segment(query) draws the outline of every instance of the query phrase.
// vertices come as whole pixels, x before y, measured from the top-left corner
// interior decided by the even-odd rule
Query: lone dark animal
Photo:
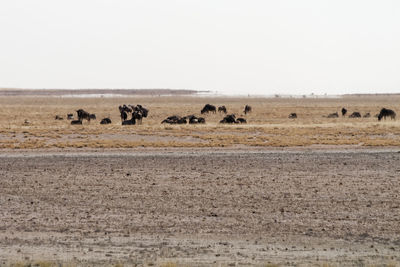
[[[72,120],[71,123],[71,125],[82,125],[82,121],[80,120]]]
[[[111,119],[107,118],[103,118],[100,123],[101,124],[110,124],[111,123]]]
[[[361,114],[358,112],[354,112],[348,117],[351,118],[361,118]]]
[[[236,119],[236,122],[241,123],[247,123],[247,120],[243,118],[240,117]]]
[[[337,112],[333,113],[332,113],[327,116],[327,118],[338,118],[339,116]]]
[[[78,120],[82,121],[84,119],[88,120],[89,122],[91,118],[90,117],[90,113],[87,112],[82,109],[80,109],[76,111],[78,116]]]
[[[345,116],[347,112],[347,109],[343,107],[341,111],[343,117],[344,116]]]
[[[395,119],[396,117],[396,113],[392,110],[384,108],[382,108],[378,116],[378,118],[379,122],[382,118],[386,119],[386,117],[390,117],[391,119]]]
[[[201,114],[207,113],[211,112],[216,113],[216,107],[212,105],[208,104],[206,104],[201,111]]]
[[[248,105],[246,105],[244,109],[244,114],[250,113],[252,111],[252,107]]]
[[[225,106],[224,105],[219,107],[218,108],[218,112],[222,112],[226,114],[227,112],[227,110]]]
[[[295,113],[289,113],[291,114],[287,117],[290,119],[294,119],[297,118],[297,114]]]

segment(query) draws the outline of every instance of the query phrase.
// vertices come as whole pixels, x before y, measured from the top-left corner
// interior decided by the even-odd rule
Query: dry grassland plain
[[[122,148],[149,147],[239,147],[243,146],[262,147],[304,147],[314,145],[348,145],[369,147],[373,146],[400,146],[400,120],[388,120],[379,122],[375,116],[383,106],[400,112],[400,95],[374,96],[346,96],[338,98],[303,99],[287,98],[252,98],[177,96],[128,96],[116,98],[81,98],[30,96],[0,96],[0,149],[29,149]],[[205,115],[206,125],[175,125],[161,124],[162,120],[171,115],[200,115],[200,111],[206,103],[226,106],[229,112],[247,118],[248,124],[223,125],[218,122],[224,117],[219,113]],[[124,104],[141,104],[150,110],[149,117],[144,119],[142,125],[122,126],[117,106]],[[97,119],[90,122],[84,121],[83,125],[70,125],[70,121],[66,120],[66,113],[73,113],[80,108],[96,114]],[[342,107],[348,108],[348,115],[357,110],[363,115],[370,112],[371,118],[350,118],[346,117],[330,118],[323,117],[334,112],[340,113]],[[247,115],[242,114],[245,103],[251,105],[254,111]],[[100,119],[108,116],[113,122],[109,125],[99,125]],[[298,119],[289,119],[288,115],[293,112],[297,113]],[[57,114],[65,118],[60,121],[54,119]]]

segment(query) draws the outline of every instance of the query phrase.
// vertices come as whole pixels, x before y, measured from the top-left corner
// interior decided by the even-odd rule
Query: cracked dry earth
[[[129,265],[159,265],[173,263],[192,266],[227,265],[253,265],[273,263],[284,265],[319,265],[326,263],[345,265],[400,264],[400,153],[396,150],[371,150],[365,149],[343,150],[289,150],[279,151],[242,149],[238,150],[185,150],[137,152],[47,152],[37,153],[8,152],[0,154],[0,265],[7,265],[17,261],[45,260],[95,266],[122,263]]]

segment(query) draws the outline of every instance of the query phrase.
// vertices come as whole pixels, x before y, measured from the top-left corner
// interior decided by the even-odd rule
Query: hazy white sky
[[[400,1],[395,0],[188,0],[16,0],[2,0],[0,4],[0,87],[39,88],[169,88],[211,90],[227,93],[260,94],[289,94],[371,92],[400,92]]]

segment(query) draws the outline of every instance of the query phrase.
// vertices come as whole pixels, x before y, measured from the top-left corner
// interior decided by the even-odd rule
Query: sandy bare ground
[[[213,265],[252,265],[274,263],[285,265],[320,265],[327,263],[341,265],[400,264],[400,149],[288,149],[284,150],[246,149],[199,149],[135,150],[99,152],[3,152],[0,156],[0,266],[19,261],[49,260],[84,265],[106,265],[117,263],[147,265],[171,263],[206,266]]]

